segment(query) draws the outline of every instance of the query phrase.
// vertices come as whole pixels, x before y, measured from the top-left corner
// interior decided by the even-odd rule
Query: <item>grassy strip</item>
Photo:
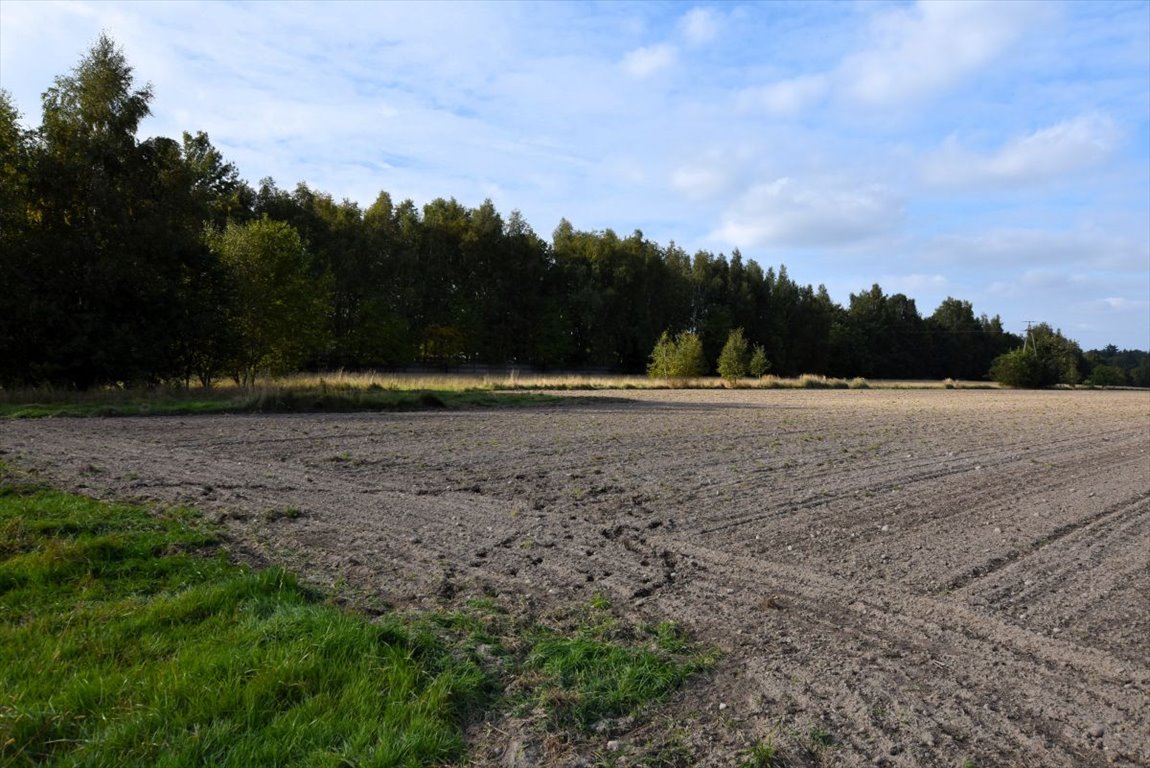
[[[36,765],[327,765],[410,766],[447,763],[465,757],[462,724],[485,708],[528,710],[551,728],[587,728],[600,719],[634,713],[666,694],[713,659],[689,645],[671,624],[635,628],[616,622],[603,599],[544,623],[515,619],[485,600],[455,614],[373,620],[342,611],[296,584],[292,576],[276,568],[254,573],[231,564],[216,550],[214,536],[191,524],[194,513],[170,511],[158,517],[136,507],[111,505],[64,493],[14,485],[0,470],[0,765]]]
[[[427,765],[461,757],[464,749],[459,716],[482,701],[490,680],[475,662],[455,657],[431,634],[389,619],[375,625],[317,601],[282,571],[247,572],[200,551],[212,544],[211,537],[184,526],[178,517],[154,518],[137,508],[109,505],[53,491],[22,492],[8,488],[0,491],[0,690],[6,691],[0,710],[0,762],[9,765],[227,765],[346,764],[381,766]]]
[[[526,392],[502,393],[485,390],[395,390],[371,387],[361,389],[345,388],[306,388],[274,387],[249,393],[242,390],[222,390],[218,396],[206,397],[203,390],[191,390],[184,396],[168,394],[151,398],[135,393],[126,393],[119,399],[106,393],[89,401],[16,403],[0,401],[0,418],[36,418],[70,416],[88,417],[225,413],[263,413],[397,411],[548,405],[569,401],[557,396]]]

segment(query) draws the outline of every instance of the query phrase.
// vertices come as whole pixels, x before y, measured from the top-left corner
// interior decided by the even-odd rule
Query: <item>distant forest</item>
[[[106,384],[209,383],[224,376],[248,381],[258,373],[311,370],[496,365],[548,370],[598,369],[629,373],[643,372],[663,331],[696,333],[712,369],[731,331],[742,328],[748,342],[764,349],[771,373],[907,379],[985,379],[997,357],[1023,348],[1024,338],[1005,331],[998,317],[976,316],[969,302],[949,297],[927,317],[903,294],[888,295],[877,284],[838,306],[823,287],[797,285],[782,267],[764,269],[735,250],[730,256],[654,243],[640,232],[580,231],[564,219],[546,241],[515,210],[504,217],[489,200],[475,209],[441,197],[419,208],[410,199],[397,203],[384,191],[367,209],[300,184],[288,192],[268,178],[253,189],[202,133],[138,140],[137,129],[150,110],[151,86],[139,87],[121,50],[104,35],[70,74],[59,77],[43,96],[43,124],[26,131],[8,93],[0,92],[0,383],[6,386],[51,384],[82,389]],[[1150,354],[1109,348],[1085,353],[1054,329],[1042,325],[1032,332],[1032,349],[1055,349],[1057,382],[1150,385]]]

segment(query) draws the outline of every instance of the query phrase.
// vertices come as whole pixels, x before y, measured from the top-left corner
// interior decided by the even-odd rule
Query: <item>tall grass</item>
[[[298,374],[260,379],[253,387],[243,388],[228,382],[210,388],[160,386],[143,389],[104,387],[80,392],[54,387],[0,388],[0,417],[79,416],[320,411],[416,410],[430,408],[497,407],[566,402],[540,394],[550,391],[697,389],[723,389],[731,385],[718,377],[680,378],[563,374],[522,375],[516,372],[500,375],[446,374],[439,375],[336,371],[319,374]],[[748,389],[861,389],[998,388],[994,383],[943,381],[870,381],[858,377],[848,379],[806,374],[791,378],[773,376],[740,379],[735,386]]]
[[[228,381],[211,387],[162,385],[140,390],[111,385],[81,392],[51,386],[0,388],[0,415],[114,415],[124,413],[247,413],[280,410],[339,410],[528,405],[536,401],[546,405],[555,400],[501,397],[498,393],[517,392],[523,394],[567,390],[615,390],[726,389],[729,385],[719,377],[677,378],[567,374],[523,375],[514,370],[498,375],[466,374],[403,374],[363,371],[356,373],[339,370],[321,374],[300,374],[261,378],[251,387],[241,387]],[[795,377],[769,376],[739,379],[737,386],[742,389],[995,389],[996,385],[988,382],[925,381],[870,381],[859,377],[848,379],[808,374]]]

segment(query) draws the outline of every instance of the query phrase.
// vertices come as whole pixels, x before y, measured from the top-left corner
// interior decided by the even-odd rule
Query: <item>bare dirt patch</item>
[[[617,763],[640,759],[638,744],[658,744],[681,764],[733,765],[742,750],[769,737],[791,764],[924,766],[974,765],[1150,765],[1150,394],[1137,392],[807,391],[641,391],[581,405],[520,410],[380,414],[59,419],[0,423],[2,458],[89,493],[190,503],[221,517],[254,552],[395,605],[436,605],[481,593],[532,611],[604,594],[625,612],[643,620],[674,619],[725,652],[717,670],[673,699],[664,719],[609,734]],[[475,762],[499,762],[508,756],[488,729]],[[534,759],[556,763],[593,757],[560,746]]]

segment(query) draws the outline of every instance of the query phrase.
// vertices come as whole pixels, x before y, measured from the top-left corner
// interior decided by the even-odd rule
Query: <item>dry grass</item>
[[[569,390],[690,389],[721,389],[728,386],[721,377],[701,377],[686,379],[651,378],[644,376],[557,374],[522,374],[515,372],[505,375],[440,374],[434,375],[374,372],[370,371],[353,373],[337,371],[320,374],[300,374],[269,380],[265,384],[290,388],[299,387],[361,388],[375,386],[385,389],[407,390]],[[738,388],[761,389],[906,389],[980,388],[996,388],[995,384],[987,382],[912,380],[873,381],[858,377],[852,379],[834,378],[812,374],[804,374],[797,377],[781,377],[769,375],[759,378],[747,377],[739,381]]]
[[[424,391],[453,392],[478,391],[617,390],[685,389],[721,389],[729,386],[721,377],[702,377],[686,379],[651,378],[643,376],[559,374],[522,374],[515,372],[499,375],[463,374],[419,374],[370,371],[358,372],[333,371],[260,378],[252,389],[244,391],[232,381],[220,381],[211,388],[166,386],[134,390],[113,386],[78,391],[48,386],[5,389],[0,387],[0,404],[63,403],[93,405],[121,403],[130,398],[152,402],[185,399],[190,396],[204,400],[227,400],[241,393],[251,396],[277,392],[348,392],[371,389],[399,392]],[[998,387],[990,382],[905,380],[873,381],[857,377],[850,379],[804,374],[797,377],[766,376],[740,379],[737,388],[756,389],[983,389]]]

